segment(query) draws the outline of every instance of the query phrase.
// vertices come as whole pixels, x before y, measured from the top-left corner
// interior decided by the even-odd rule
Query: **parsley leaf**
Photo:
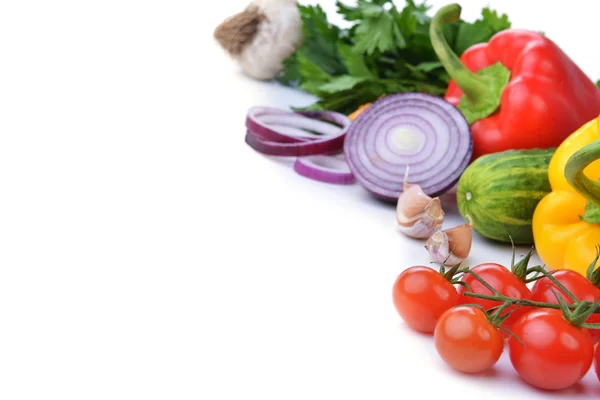
[[[391,15],[386,13],[382,13],[377,17],[364,19],[357,27],[355,33],[355,38],[356,42],[354,46],[354,51],[359,54],[362,53],[372,54],[377,50],[383,52],[394,49],[394,38],[397,31],[394,28],[395,24]]]
[[[503,13],[500,17],[496,11],[486,7],[482,11],[482,15],[483,19],[494,32],[498,32],[502,30],[508,29],[512,26],[507,15]]]
[[[374,76],[373,72],[367,67],[365,60],[361,55],[354,52],[351,46],[344,44],[338,44],[338,49],[343,63],[350,75],[358,77],[367,76]]]
[[[320,66],[322,70],[329,74],[340,74],[345,72],[337,50],[337,42],[340,32],[340,28],[329,23],[326,14],[319,5],[313,7],[300,5],[299,8],[302,16],[305,41],[303,46],[300,51],[307,58],[314,63]]]
[[[455,51],[460,54],[473,45],[479,43],[486,42],[496,33],[502,30],[510,28],[511,24],[507,15],[498,16],[497,12],[487,8],[482,9],[482,18],[472,23],[462,22],[459,26],[455,44]]]
[[[370,79],[369,77],[355,77],[348,75],[344,75],[332,79],[326,84],[320,87],[320,91],[328,94],[335,93],[341,91],[353,89],[357,85]]]
[[[297,57],[297,62],[299,66],[299,70],[302,76],[302,82],[299,87],[312,94],[319,95],[321,91],[320,88],[332,79],[333,77],[322,69],[321,67],[312,61],[302,53],[299,53]]]

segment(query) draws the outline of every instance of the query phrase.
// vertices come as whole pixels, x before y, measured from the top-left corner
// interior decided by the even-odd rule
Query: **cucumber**
[[[548,166],[556,148],[551,149],[512,150],[486,155],[478,158],[466,169],[459,180],[457,191],[457,202],[460,213],[466,220],[469,215],[473,222],[473,228],[484,237],[498,241],[510,243],[511,236],[515,244],[533,244],[532,221],[534,211],[540,200],[552,190],[548,178]]]

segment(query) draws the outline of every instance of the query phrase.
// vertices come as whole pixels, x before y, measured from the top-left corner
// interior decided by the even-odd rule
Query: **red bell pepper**
[[[455,3],[439,9],[432,21],[430,34],[435,51],[452,79],[446,92],[445,99],[460,109],[471,126],[474,143],[474,159],[482,155],[512,149],[549,148],[558,146],[573,132],[600,114],[600,90],[558,46],[542,34],[530,31],[511,29],[500,32],[491,38],[489,42],[475,45],[464,52],[460,59],[449,47],[442,30],[443,24],[459,20],[461,7]]]

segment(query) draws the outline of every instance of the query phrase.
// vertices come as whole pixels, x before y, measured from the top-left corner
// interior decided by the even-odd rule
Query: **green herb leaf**
[[[350,75],[358,77],[366,76],[373,77],[375,76],[367,66],[365,60],[363,56],[354,52],[350,46],[343,44],[338,44],[338,49],[343,63]]]
[[[310,93],[317,95],[321,92],[321,87],[332,79],[332,76],[327,73],[318,65],[313,62],[304,55],[304,53],[299,53],[297,56],[297,60],[300,72],[303,77],[303,80],[300,86],[302,89]]]
[[[409,36],[414,34],[416,31],[420,21],[418,16],[420,12],[418,8],[414,5],[415,4],[411,2],[401,11],[403,12],[399,13],[394,9],[395,13],[395,17],[396,23],[403,35]]]
[[[483,21],[490,27],[492,31],[497,32],[510,28],[511,24],[507,15],[503,13],[500,17],[496,11],[486,7],[482,11]]]
[[[333,75],[346,73],[346,71],[340,59],[337,47],[338,38],[340,34],[340,29],[333,25],[329,24],[326,14],[318,4],[317,6],[299,6],[300,13],[303,21],[304,43],[300,51],[304,56],[315,64],[321,69],[327,73]]]
[[[335,2],[339,14],[344,17],[345,20],[350,21],[359,21],[366,18],[375,18],[384,12],[383,5],[392,1],[388,0],[372,1],[365,0],[358,0],[356,7],[347,6],[340,1]]]
[[[339,91],[325,96],[322,96],[320,101],[306,108],[294,108],[297,110],[337,110],[342,113],[348,114],[354,111],[362,105],[373,101],[385,93],[383,85],[369,81],[368,81],[357,85],[353,89]]]
[[[347,30],[331,24],[321,6],[298,6],[303,21],[304,41],[303,46],[284,62],[284,70],[277,80],[287,86],[298,87],[319,97],[320,101],[313,105],[312,109],[327,109],[340,112],[349,113],[365,103],[371,102],[383,95],[413,91],[421,91],[443,97],[450,79],[433,50],[429,33],[431,18],[429,14],[430,8],[424,1],[406,0],[402,8],[398,7],[390,0],[358,0],[355,6],[346,5],[340,1],[336,3],[338,15],[351,24]],[[461,21],[444,25],[444,34],[454,51],[459,55],[473,44],[488,40],[495,33],[510,26],[509,18],[485,7],[480,19],[472,23]]]
[[[355,31],[355,38],[356,42],[354,48],[355,53],[362,53],[373,54],[377,49],[381,52],[392,50],[394,47],[394,21],[391,15],[387,13],[383,13],[375,18],[365,18],[357,27]]]
[[[370,79],[367,77],[355,77],[348,75],[338,77],[334,78],[320,88],[320,92],[329,94],[352,89],[358,84]]]
[[[300,67],[300,65],[297,59],[297,55],[294,55],[283,62],[284,69],[281,74],[277,78],[279,82],[285,85],[292,87],[299,87],[302,81],[303,77]]]
[[[415,69],[424,72],[430,72],[443,67],[442,63],[438,61],[432,61],[428,62],[423,62],[418,64],[414,66]]]
[[[459,25],[455,43],[454,44],[455,50],[458,54],[462,54],[465,50],[474,45],[479,43],[486,42],[495,34],[500,31],[510,28],[511,24],[506,14],[499,16],[497,12],[486,8],[482,9],[482,18],[470,24],[463,22]]]

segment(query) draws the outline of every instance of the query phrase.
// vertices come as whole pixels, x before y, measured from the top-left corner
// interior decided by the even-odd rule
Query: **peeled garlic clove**
[[[472,220],[468,215],[469,223],[445,230],[435,232],[428,240],[425,247],[436,262],[448,265],[454,265],[461,262],[469,256],[472,243]]]

